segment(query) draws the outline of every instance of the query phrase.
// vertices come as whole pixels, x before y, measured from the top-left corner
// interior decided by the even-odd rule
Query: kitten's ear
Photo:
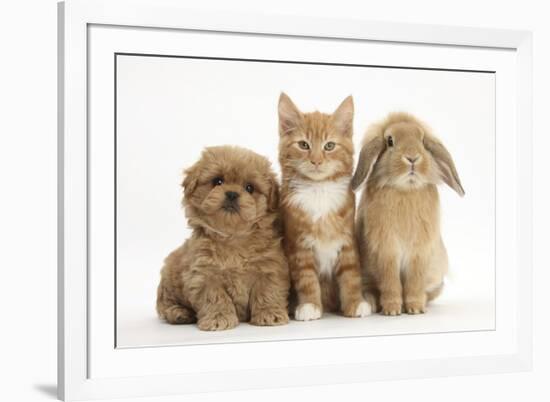
[[[352,135],[353,131],[353,127],[354,107],[353,97],[350,95],[343,101],[332,115],[332,121],[334,126],[341,134],[348,135]]]
[[[302,114],[294,104],[288,95],[287,96],[283,91],[280,96],[278,105],[279,123],[279,131],[280,135],[288,134],[297,128],[301,124],[302,120]]]

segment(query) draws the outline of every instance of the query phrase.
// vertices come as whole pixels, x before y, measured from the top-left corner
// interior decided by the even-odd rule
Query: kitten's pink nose
[[[321,165],[322,164],[322,160],[311,160],[310,162],[315,166],[317,167]]]

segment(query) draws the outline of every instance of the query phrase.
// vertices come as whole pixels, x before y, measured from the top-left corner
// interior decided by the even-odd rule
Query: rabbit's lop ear
[[[351,181],[351,186],[352,190],[356,190],[360,185],[368,179],[380,154],[384,148],[385,143],[383,137],[377,135],[371,139],[371,140],[364,144],[360,152],[359,159],[355,173]]]
[[[432,155],[439,168],[441,175],[441,177],[445,183],[462,197],[466,194],[463,188],[453,160],[450,154],[441,142],[438,141],[431,137],[425,136],[424,139],[424,146]]]

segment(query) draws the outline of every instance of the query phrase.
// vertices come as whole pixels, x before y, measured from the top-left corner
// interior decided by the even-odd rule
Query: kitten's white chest
[[[317,239],[310,238],[309,241],[315,257],[316,266],[319,274],[321,276],[331,277],[333,273],[339,257],[340,252],[344,244],[343,240],[338,238],[331,241],[324,241]]]
[[[348,176],[340,179],[332,181],[322,181],[318,182],[312,181],[295,180],[290,183],[291,197],[290,195],[289,204],[299,208],[305,212],[314,221],[316,221],[324,216],[337,211],[343,206],[348,195],[350,179]]]

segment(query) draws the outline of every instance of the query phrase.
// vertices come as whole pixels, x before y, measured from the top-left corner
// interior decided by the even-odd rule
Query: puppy
[[[197,322],[199,329],[212,331],[234,328],[239,322],[249,321],[254,325],[282,325],[288,322],[288,298],[290,283],[288,266],[281,245],[278,210],[278,183],[267,159],[249,150],[237,147],[219,146],[204,149],[200,160],[185,172],[183,204],[189,224],[193,231],[189,239],[166,258],[161,274],[156,306],[159,317],[172,324],[185,324]]]

